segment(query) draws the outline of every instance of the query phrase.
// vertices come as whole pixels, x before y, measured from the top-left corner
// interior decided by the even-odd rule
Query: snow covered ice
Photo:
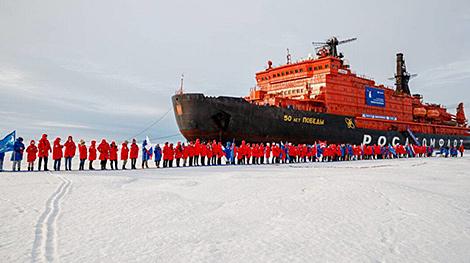
[[[470,255],[470,157],[454,159],[433,158],[280,165],[181,168],[128,171],[0,173],[0,262],[50,261],[65,262],[338,262],[468,262]]]

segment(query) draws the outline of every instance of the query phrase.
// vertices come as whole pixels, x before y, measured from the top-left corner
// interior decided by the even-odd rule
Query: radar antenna
[[[312,42],[312,43],[315,47],[316,51],[326,50],[328,51],[328,55],[331,56],[339,58],[343,57],[342,53],[338,53],[338,51],[337,46],[343,44],[351,42],[357,40],[357,38],[353,38],[342,40],[341,41],[337,39],[338,38],[333,36],[324,42]],[[318,52],[317,53],[317,55],[321,55]]]

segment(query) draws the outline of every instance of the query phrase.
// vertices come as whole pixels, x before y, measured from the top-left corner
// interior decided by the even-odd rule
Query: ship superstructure
[[[467,124],[463,107],[463,102],[459,104],[455,115],[449,113],[443,105],[424,103],[421,95],[417,94],[412,95],[408,83],[413,74],[407,72],[404,59],[402,53],[396,54],[396,72],[395,76],[396,88],[392,88],[377,84],[371,79],[357,75],[351,71],[349,65],[344,63],[343,55],[337,51],[337,45],[354,40],[339,41],[334,37],[324,42],[318,50],[316,58],[311,57],[295,63],[290,63],[290,54],[288,54],[288,62],[284,65],[275,68],[269,60],[266,70],[256,73],[257,88],[251,90],[250,95],[245,98],[250,102],[260,105],[269,105],[294,109],[355,117],[355,125],[359,128],[405,131],[409,128],[415,132],[463,135],[468,131]]]
[[[310,143],[321,140],[331,143],[369,144],[402,144],[413,143],[430,145],[437,148],[443,146],[462,145],[470,149],[470,130],[467,125],[463,103],[458,104],[456,114],[450,114],[444,106],[438,104],[424,103],[422,95],[410,93],[409,80],[416,75],[408,73],[402,53],[396,55],[395,87],[386,87],[369,78],[355,74],[338,50],[338,45],[354,41],[355,38],[340,41],[335,36],[324,42],[313,42],[317,46],[316,55],[293,63],[289,51],[284,65],[274,67],[272,62],[268,61],[266,68],[256,74],[256,87],[251,90],[249,96],[243,98],[229,97],[208,97],[198,93],[185,93],[181,90],[172,98],[176,120],[183,135],[189,140],[201,139],[206,140],[218,139],[223,141],[274,142]]]

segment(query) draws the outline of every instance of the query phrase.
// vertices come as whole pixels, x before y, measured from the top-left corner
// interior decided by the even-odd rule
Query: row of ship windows
[[[411,111],[411,107],[404,106],[400,104],[389,103],[387,106],[387,110],[397,110],[397,112],[410,111]],[[360,104],[364,103],[363,98],[343,98],[343,101],[346,102],[358,103]],[[374,109],[376,108],[373,106],[368,106],[369,108]],[[384,108],[383,108],[384,110],[386,109]],[[284,91],[283,93],[285,94]]]
[[[272,78],[274,78],[288,75],[296,73],[303,72],[303,71],[302,67],[301,69],[297,69],[283,72],[275,74],[272,75]],[[323,68],[323,66],[321,65],[311,68],[313,67],[308,67],[308,71],[312,71],[313,70],[317,71],[318,70],[322,70]],[[262,77],[261,80],[266,80],[270,79],[270,77]],[[326,64],[324,66],[325,69],[329,68],[329,66],[330,65]],[[331,66],[334,67],[334,65]]]
[[[293,89],[281,91],[279,93],[283,95],[299,94],[302,94],[304,91],[304,89],[300,88],[298,89]]]

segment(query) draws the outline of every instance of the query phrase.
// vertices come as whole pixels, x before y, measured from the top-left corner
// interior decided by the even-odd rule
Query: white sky
[[[395,53],[403,51],[409,72],[420,74],[410,84],[413,93],[422,93],[427,101],[441,103],[454,108],[461,100],[470,108],[470,1],[365,1],[180,1],[141,0],[137,1],[104,0],[100,1],[80,0],[0,0],[0,133],[0,137],[14,129],[26,139],[37,138],[45,131],[52,137],[72,135],[87,139],[104,137],[119,140],[131,137],[167,112],[171,106],[170,97],[178,87],[181,73],[185,73],[185,88],[187,92],[201,92],[212,95],[245,96],[255,84],[254,73],[265,68],[266,61],[270,59],[277,65],[285,62],[285,49],[290,48],[294,60],[307,56],[312,50],[311,41],[322,41],[333,35],[343,38],[357,37],[358,41],[340,47],[355,72],[375,78],[378,83],[393,85],[387,78],[393,76],[395,64]],[[172,110],[159,124],[140,136],[154,138],[178,133]]]

